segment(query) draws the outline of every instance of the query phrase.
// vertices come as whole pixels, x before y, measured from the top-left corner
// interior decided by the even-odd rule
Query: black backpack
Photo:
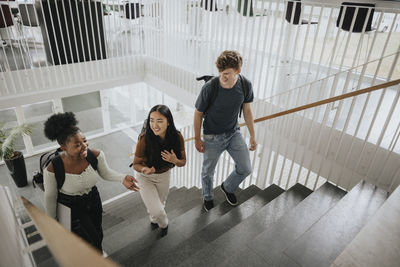
[[[61,153],[62,151],[59,147],[57,150],[48,152],[41,155],[39,163],[40,167],[40,171],[34,174],[32,182],[35,189],[37,185],[44,192],[43,177],[43,171],[51,162],[54,170],[55,175],[57,182],[57,188],[59,189],[63,186],[65,179],[65,171],[63,162],[61,158]],[[86,159],[90,164],[94,170],[97,170],[98,161],[97,158],[89,148],[88,150]]]
[[[195,79],[199,81],[203,79],[206,83],[207,82],[211,79],[212,93],[212,94],[207,106],[203,113],[205,116],[207,111],[210,107],[215,101],[218,95],[218,86],[219,78],[218,76],[204,75],[205,76],[198,77]],[[240,74],[239,75],[243,81],[243,85],[242,87],[245,101],[248,97],[249,93],[249,87],[250,82],[247,78]],[[239,117],[241,117],[242,112],[243,108],[243,104],[242,102],[240,109]]]

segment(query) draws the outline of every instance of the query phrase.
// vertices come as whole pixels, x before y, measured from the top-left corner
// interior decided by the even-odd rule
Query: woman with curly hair
[[[168,219],[164,208],[168,194],[169,188],[171,170],[174,166],[183,167],[186,163],[186,158],[183,137],[180,132],[176,130],[171,112],[167,106],[163,105],[156,105],[150,111],[147,120],[145,133],[141,134],[137,143],[135,155],[133,163],[133,168],[138,172],[137,177],[138,182],[141,189],[140,194],[149,214],[152,229],[161,228],[160,236],[162,237],[168,233]]]
[[[96,184],[99,179],[99,175],[105,180],[122,182],[125,187],[131,190],[138,191],[137,182],[133,176],[122,174],[113,170],[108,167],[104,153],[102,151],[94,149],[88,149],[88,143],[86,137],[77,126],[77,121],[73,112],[66,112],[53,115],[46,120],[44,130],[45,136],[52,141],[56,140],[60,146],[62,152],[56,157],[52,161],[44,171],[43,175],[45,192],[44,196],[46,213],[51,217],[56,218],[57,201],[71,209],[71,231],[75,233],[101,251],[103,235],[102,226],[102,204]],[[58,184],[59,176],[59,172],[54,171],[62,169],[63,171],[64,183]]]

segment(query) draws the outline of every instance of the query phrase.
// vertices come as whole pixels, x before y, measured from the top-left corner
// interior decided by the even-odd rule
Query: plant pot
[[[27,176],[25,163],[23,155],[21,152],[15,152],[16,156],[11,159],[4,159],[5,162],[15,183],[16,183],[17,187],[23,187],[27,185]]]

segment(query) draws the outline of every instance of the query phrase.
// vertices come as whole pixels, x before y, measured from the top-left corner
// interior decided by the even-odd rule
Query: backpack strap
[[[204,82],[206,82],[215,77],[211,75],[205,75],[203,76],[197,77],[196,79],[197,81],[204,80]]]
[[[45,153],[40,156],[39,165],[40,169],[40,173],[43,173],[43,168],[42,164],[43,160],[43,157],[47,155],[46,162],[50,159],[49,158],[52,153],[46,154],[48,153]]]
[[[211,93],[210,100],[209,100],[206,108],[203,113],[204,114],[206,114],[207,111],[215,101],[218,95],[219,76],[218,78],[218,76],[211,78]]]
[[[93,169],[97,171],[98,164],[98,160],[96,156],[94,154],[89,148],[87,151],[87,155],[86,159],[90,164],[93,168]]]
[[[243,103],[241,104],[239,116],[240,118],[242,113],[244,101],[247,99],[249,92],[249,87],[250,81],[245,77],[241,74],[238,75],[241,77],[242,81],[242,86],[244,97]]]
[[[57,155],[51,160],[55,175],[57,183],[57,188],[60,189],[63,185],[65,181],[65,171],[64,164],[62,160],[60,155]],[[98,163],[97,157],[94,154],[90,149],[88,149],[88,153],[86,159],[93,168],[93,169],[97,171]]]
[[[57,186],[58,190],[61,189],[62,185],[64,184],[65,178],[65,171],[64,164],[61,158],[61,156],[56,156],[51,160],[55,175],[56,180],[57,182]]]
[[[203,113],[204,114],[206,114],[206,112],[211,106],[215,101],[218,95],[218,85],[219,77],[217,76],[203,75],[205,76],[197,77],[196,80],[203,80],[206,82],[210,80],[211,80],[211,96],[207,106]],[[249,86],[250,82],[246,77],[241,74],[239,74],[240,77],[242,81],[242,87],[244,98],[243,103],[242,103],[240,108],[239,117],[241,117],[243,106],[244,101],[248,98],[249,92]]]
[[[62,150],[60,147],[55,150],[55,151],[45,153],[41,155],[39,163],[40,171],[40,173],[43,173],[43,169],[45,169],[50,163],[52,158],[56,156],[59,156],[61,152],[62,154]],[[45,157],[46,157],[44,161],[43,158]]]

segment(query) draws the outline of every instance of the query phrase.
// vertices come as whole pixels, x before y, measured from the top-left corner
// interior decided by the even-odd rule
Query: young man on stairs
[[[214,207],[212,190],[213,188],[213,178],[216,165],[221,154],[226,150],[234,160],[235,164],[235,168],[232,172],[221,185],[221,190],[225,195],[228,202],[232,205],[238,204],[235,194],[234,194],[240,184],[251,172],[251,164],[247,146],[238,126],[238,115],[243,110],[244,118],[250,134],[250,146],[249,150],[253,151],[257,146],[254,129],[254,122],[250,104],[254,99],[251,83],[244,77],[240,75],[242,63],[242,56],[236,51],[225,50],[218,58],[216,62],[220,77],[216,77],[205,83],[195,103],[194,124],[196,149],[204,155],[201,175],[202,179],[202,192],[204,203],[204,208],[207,212]],[[201,138],[201,127],[204,117],[203,132],[203,141]]]

